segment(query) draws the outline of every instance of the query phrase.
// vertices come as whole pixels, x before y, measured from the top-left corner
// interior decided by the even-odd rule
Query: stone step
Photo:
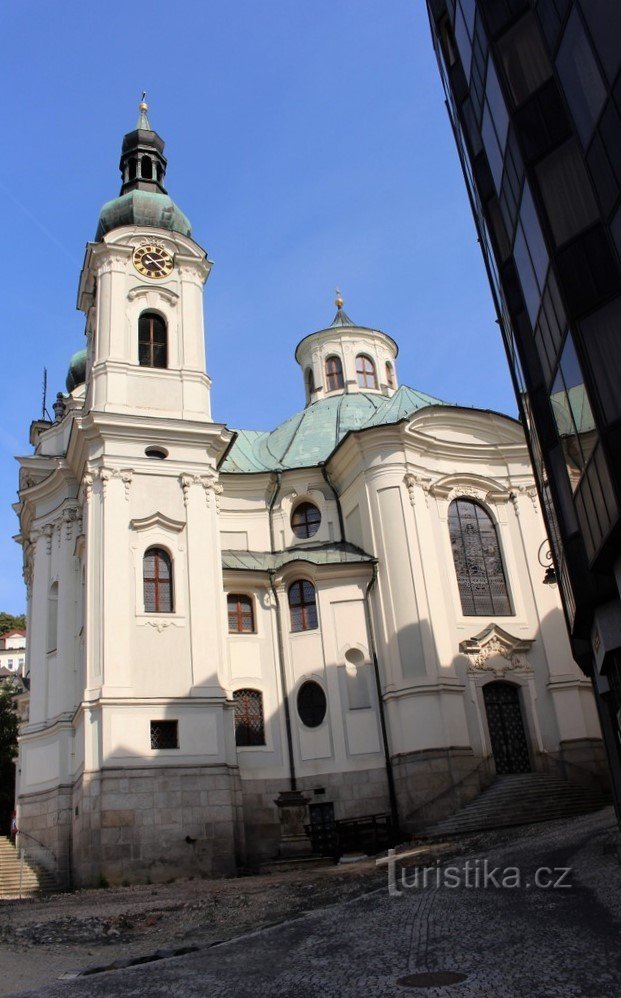
[[[515,774],[498,778],[491,786],[453,815],[424,830],[421,837],[432,838],[463,834],[471,832],[538,822],[588,813],[606,806],[610,799],[597,788],[582,787],[571,784],[557,777],[549,777],[544,774]]]
[[[0,837],[0,896],[9,897],[29,896],[36,894],[57,890],[57,884],[52,874],[45,870],[39,869],[26,854],[22,863],[21,857],[13,842],[6,837]]]

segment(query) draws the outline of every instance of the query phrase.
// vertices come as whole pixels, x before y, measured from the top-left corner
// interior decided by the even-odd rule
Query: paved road
[[[188,956],[61,982],[35,993],[39,996],[148,996],[257,998],[262,995],[277,998],[346,998],[350,996],[403,996],[409,993],[446,998],[554,998],[617,998],[621,991],[621,868],[618,855],[612,850],[614,817],[610,808],[599,814],[545,826],[512,843],[505,843],[484,855],[450,861],[428,876],[428,886],[400,888],[400,896],[389,896],[388,888]],[[466,975],[462,983],[412,990],[396,982],[408,975],[441,971]],[[535,886],[535,870],[572,868],[564,880],[572,886],[546,889]],[[488,886],[482,886],[487,858]],[[495,887],[504,877],[506,886]],[[490,869],[501,870],[489,878]]]

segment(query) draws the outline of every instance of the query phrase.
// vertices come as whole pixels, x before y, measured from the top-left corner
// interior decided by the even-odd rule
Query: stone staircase
[[[455,837],[469,833],[565,818],[587,813],[600,809],[610,803],[610,797],[597,788],[576,786],[560,778],[538,773],[500,775],[491,786],[454,814],[436,824],[425,829],[421,834],[420,838]]]
[[[0,898],[10,898],[31,897],[37,894],[55,891],[57,887],[55,879],[49,872],[35,867],[26,855],[22,864],[16,847],[8,837],[0,836]]]

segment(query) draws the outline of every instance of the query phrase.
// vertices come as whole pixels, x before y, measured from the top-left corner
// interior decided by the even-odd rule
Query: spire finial
[[[137,128],[145,130],[151,130],[147,115],[148,105],[146,102],[146,91],[143,91],[140,103],[139,104],[139,118]]]
[[[335,303],[339,312],[341,310],[344,304],[341,292],[337,287],[336,292],[336,296]]]

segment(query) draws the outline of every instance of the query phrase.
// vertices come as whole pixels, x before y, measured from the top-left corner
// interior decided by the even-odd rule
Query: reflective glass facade
[[[616,604],[621,634],[621,511],[621,3],[617,0],[427,0],[433,39],[452,124],[530,448],[555,557],[556,569],[576,658],[608,699],[603,722],[618,751],[621,744],[621,705],[604,679],[609,665],[601,653],[598,617],[602,607]],[[613,648],[604,649],[611,663]]]

